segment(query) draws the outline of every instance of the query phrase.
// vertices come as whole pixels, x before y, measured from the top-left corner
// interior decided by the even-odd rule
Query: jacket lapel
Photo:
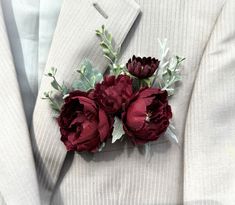
[[[0,191],[4,199],[0,199],[0,203],[4,201],[7,204],[32,204],[39,205],[39,198],[37,181],[34,163],[29,134],[25,117],[15,70],[6,32],[6,28],[4,23],[1,2],[0,4],[0,40],[1,44],[0,49],[0,83],[1,89],[0,108],[1,118],[0,128],[1,132],[0,137],[0,148],[1,152],[0,163]]]
[[[73,78],[74,70],[81,62],[85,58],[89,59],[104,72],[107,64],[102,55],[101,49],[99,47],[99,41],[95,34],[95,30],[104,24],[113,35],[117,44],[121,45],[131,27],[140,11],[138,6],[134,1],[120,0],[122,1],[111,0],[109,1],[105,0],[91,1],[83,0],[77,1],[69,0],[65,0],[62,6],[56,30],[53,39],[46,67],[46,71],[52,67],[58,68],[57,77],[60,82],[64,81],[70,83]],[[40,184],[43,191],[48,190],[47,196],[54,187],[67,152],[64,146],[60,140],[60,132],[56,120],[52,118],[52,113],[47,101],[42,101],[43,92],[51,90],[50,83],[50,79],[43,77],[39,93],[34,112],[31,133],[34,139],[34,150],[36,158],[37,168]]]

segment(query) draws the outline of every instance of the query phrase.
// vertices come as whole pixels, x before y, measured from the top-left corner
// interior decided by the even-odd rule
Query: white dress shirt
[[[57,20],[59,13],[62,0],[49,0],[51,1],[43,0],[3,0],[2,3],[6,25],[7,27],[10,44],[13,55],[22,97],[24,108],[28,123],[29,125],[37,96],[38,89],[42,77],[51,43]]]

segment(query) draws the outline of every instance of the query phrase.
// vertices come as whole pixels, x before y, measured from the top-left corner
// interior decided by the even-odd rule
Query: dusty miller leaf
[[[51,85],[54,89],[59,90],[60,90],[60,89],[56,80],[53,80],[51,83]]]
[[[155,78],[153,79],[152,84],[155,87],[159,87],[162,89],[167,91],[169,96],[174,94],[175,90],[175,83],[181,80],[180,67],[181,63],[185,60],[185,58],[181,58],[177,56],[168,57],[169,53],[169,48],[167,48],[166,43],[167,45],[167,40],[165,39],[162,43],[159,39],[160,53],[161,53],[160,62],[159,68],[157,70],[155,74]]]
[[[62,88],[62,92],[63,96],[65,96],[69,93],[69,89],[66,87],[64,83],[63,83],[61,87]]]
[[[105,146],[105,145],[104,141],[100,146],[98,150],[100,153],[102,151]]]
[[[113,39],[111,34],[105,29],[104,24],[101,28],[101,29],[96,30],[96,34],[100,39],[100,45],[103,52],[103,56],[108,60],[110,64],[109,63],[110,74],[116,75],[116,76],[123,72],[124,70],[124,66],[119,64],[118,63],[120,52],[120,47],[116,45]]]
[[[176,135],[173,130],[175,129],[173,125],[170,124],[165,133],[165,135],[170,141],[174,143],[179,144],[179,141]]]
[[[114,143],[118,140],[122,138],[125,133],[123,129],[123,125],[121,120],[117,117],[115,117],[114,127],[112,135],[112,143]]]
[[[116,63],[118,54],[118,50],[115,48],[114,44],[115,44],[112,38],[112,35],[105,29],[104,25],[98,30],[96,30],[96,35],[99,36],[100,40],[101,40],[100,45],[104,54],[104,57],[108,59],[112,65],[113,64]]]
[[[58,116],[60,112],[61,108],[63,104],[63,98],[62,100],[61,96],[57,96],[56,98],[56,95],[54,95],[53,91],[48,91],[50,92],[44,92],[44,97],[42,97],[42,99],[50,101],[49,102],[49,104],[53,112],[53,116]]]
[[[145,144],[144,145],[144,150],[145,158],[148,162],[150,160],[151,156],[151,146],[150,142]]]
[[[80,67],[77,71],[79,74],[79,79],[74,81],[72,87],[76,90],[78,89],[83,91],[87,91],[93,88],[94,88],[95,84],[101,81],[103,77],[103,74],[93,67],[91,61],[87,59],[85,59],[80,66]]]

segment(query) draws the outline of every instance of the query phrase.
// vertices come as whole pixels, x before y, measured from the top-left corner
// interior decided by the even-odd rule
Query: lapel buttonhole
[[[101,8],[99,4],[95,1],[94,3],[93,1],[93,5],[98,12],[106,19],[108,19],[108,16],[105,11]]]

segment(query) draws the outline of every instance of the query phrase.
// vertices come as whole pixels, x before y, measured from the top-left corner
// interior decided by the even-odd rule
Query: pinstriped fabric
[[[122,42],[129,30],[139,12],[139,7],[135,3],[123,0],[121,3],[114,1],[108,3],[105,1],[99,1],[99,5],[103,7],[107,11],[108,19],[103,18],[100,14],[94,7],[91,1],[75,1],[69,0],[64,2],[61,12],[62,17],[59,21],[55,32],[46,70],[53,66],[58,67],[58,80],[69,82],[76,66],[78,66],[83,58],[87,57],[93,61],[100,69],[104,71],[107,63],[103,59],[102,54],[98,47],[99,46],[97,37],[95,35],[95,30],[103,24],[106,24],[110,31],[116,34],[115,38],[118,44]],[[47,102],[38,98],[33,117],[33,125],[31,132],[34,143],[34,150],[40,184],[41,197],[44,204],[48,204],[50,200],[50,197],[56,183],[60,169],[63,163],[66,153],[65,147],[60,141],[60,136],[57,124],[55,120],[51,118],[51,113]],[[39,98],[45,90],[49,89],[49,80],[43,77],[42,81],[42,85],[39,92]],[[125,20],[125,25],[121,25],[121,22]]]
[[[234,163],[235,155],[235,131],[234,127],[235,123],[235,66],[234,58],[235,54],[235,2],[227,0],[219,16],[204,53],[200,66],[196,81],[188,115],[185,138],[185,200],[190,204],[211,205],[223,204],[230,205],[234,204],[235,198],[235,177],[234,173],[235,167]]]
[[[182,72],[183,78],[182,83],[179,88],[175,97],[170,102],[173,108],[174,115],[173,122],[177,129],[177,134],[182,144],[184,133],[184,128],[189,100],[191,95],[193,84],[204,48],[209,38],[211,31],[222,6],[222,1],[217,1],[217,4],[211,5],[212,1],[158,1],[154,7],[152,1],[138,1],[141,7],[142,12],[142,16],[135,24],[132,31],[128,37],[123,49],[122,61],[126,62],[129,57],[133,54],[138,54],[144,56],[159,56],[157,44],[157,37],[169,39],[169,46],[173,52],[186,57],[185,67]],[[180,147],[170,147],[161,158],[156,159],[156,162],[152,161],[156,166],[152,168],[156,170],[156,177],[149,179],[150,185],[148,189],[141,186],[141,192],[136,191],[136,196],[139,196],[139,201],[135,198],[130,198],[129,204],[183,204],[183,181],[184,177],[183,168],[183,145]],[[153,189],[153,194],[146,198],[148,191]],[[142,177],[135,173],[138,179],[142,182]],[[144,173],[150,173],[151,169],[147,169]],[[131,184],[129,187],[130,191],[133,191]],[[121,204],[126,204],[123,200]],[[175,151],[170,152],[171,148]],[[156,168],[160,165],[160,169]],[[142,167],[139,164],[138,168]],[[138,184],[139,181],[134,182]],[[205,6],[205,4],[211,6]]]
[[[174,113],[174,120],[181,143],[181,148],[161,140],[152,145],[152,157],[148,163],[141,154],[141,150],[135,149],[129,144],[123,148],[123,144],[109,145],[103,152],[98,154],[92,159],[88,156],[82,156],[75,154],[74,158],[67,157],[61,170],[66,154],[65,150],[59,139],[59,133],[57,125],[52,119],[47,103],[38,99],[34,114],[33,126],[31,134],[36,161],[41,194],[42,204],[49,204],[50,199],[55,205],[66,204],[128,204],[160,204],[200,204],[204,205],[233,204],[235,187],[234,170],[235,147],[234,136],[234,118],[235,86],[234,81],[235,25],[229,22],[234,22],[235,1],[227,0],[225,6],[223,0],[177,0],[158,0],[154,1],[146,0],[138,0],[142,13],[138,18],[125,41],[122,50],[122,61],[125,62],[133,54],[158,56],[157,38],[168,38],[170,47],[174,53],[179,53],[187,58],[183,72],[183,83],[178,91],[177,96],[171,100]],[[1,12],[0,14],[0,40],[1,94],[0,102],[1,124],[0,191],[4,198],[6,204],[39,204],[37,185],[29,139],[20,96],[5,29]],[[108,19],[104,19],[92,5],[91,1],[78,1],[66,0],[63,6],[53,42],[47,66],[57,66],[59,70],[59,79],[71,80],[72,68],[78,65],[83,57],[88,57],[104,71],[106,63],[101,58],[101,53],[98,47],[98,43],[93,31],[102,24],[106,24],[111,32],[115,34],[118,44],[121,44],[139,12],[139,7],[132,1],[114,1],[108,2],[104,0],[96,1],[108,15]],[[47,79],[43,79],[39,97],[49,84]],[[185,136],[185,141],[183,158],[183,140]]]
[[[168,173],[161,174],[169,169],[176,158],[171,159],[168,154],[165,156],[167,150],[174,152],[167,143],[164,143],[153,146],[154,154],[151,160],[148,163],[143,156],[136,150],[131,149],[100,153],[92,160],[82,158],[78,155],[76,155],[71,166],[68,170],[66,177],[63,180],[61,185],[54,198],[55,202],[54,204],[58,204],[60,198],[63,198],[65,204],[155,204],[159,201],[169,202],[170,203],[172,199],[166,197],[165,192],[168,186],[166,182],[171,181],[178,181],[177,177]],[[167,162],[160,166],[156,166],[156,163],[164,159]],[[172,192],[178,188],[173,183],[171,188]],[[180,167],[174,167],[178,169]]]
[[[141,150],[135,149],[129,144],[123,147],[123,142],[113,145],[110,142],[103,152],[96,155],[92,159],[88,156],[82,156],[75,154],[73,158],[66,157],[68,162],[61,168],[64,161],[66,152],[59,139],[60,135],[55,121],[51,120],[51,115],[47,103],[38,99],[34,114],[32,133],[35,139],[34,146],[40,184],[41,196],[44,204],[48,204],[52,194],[52,204],[58,205],[62,204],[71,205],[75,204],[98,205],[112,204],[117,205],[132,205],[155,204],[160,205],[183,204],[184,200],[189,204],[197,204],[197,200],[202,200],[202,204],[214,203],[206,201],[206,197],[199,199],[200,191],[198,186],[197,193],[193,193],[190,182],[197,183],[194,170],[196,167],[190,162],[192,143],[185,143],[186,157],[183,157],[183,138],[191,139],[192,133],[184,129],[195,78],[202,59],[204,59],[206,46],[216,23],[223,4],[223,0],[201,0],[197,1],[191,0],[141,0],[135,1],[140,5],[141,14],[134,23],[138,13],[138,6],[132,1],[112,1],[108,3],[104,0],[97,1],[98,5],[108,14],[108,19],[104,19],[92,5],[90,1],[79,1],[65,0],[61,11],[48,60],[47,67],[54,66],[59,68],[58,75],[59,80],[71,80],[72,68],[76,67],[84,57],[88,57],[97,65],[104,70],[106,63],[102,59],[97,39],[94,35],[94,30],[102,24],[107,24],[110,31],[114,34],[118,44],[123,41],[132,24],[134,24],[122,46],[122,63],[126,62],[128,58],[134,54],[144,56],[159,56],[157,38],[169,38],[169,46],[173,52],[186,57],[185,67],[182,72],[183,82],[178,89],[176,97],[170,99],[174,114],[173,122],[176,126],[176,131],[180,141],[180,147],[161,140],[152,145],[153,154],[148,163],[141,154]],[[47,79],[43,79],[40,94],[49,86]],[[206,179],[202,177],[204,184],[200,184],[206,189],[208,185]],[[218,196],[219,202],[224,202]],[[192,161],[197,163],[197,158]]]
[[[4,199],[0,199],[0,203],[4,205],[4,200],[7,205],[23,204],[30,205],[32,204],[39,205],[39,199],[36,175],[32,152],[31,148],[30,139],[27,128],[26,120],[23,111],[22,103],[21,99],[14,66],[6,33],[5,23],[4,25],[1,3],[0,1],[0,40],[1,44],[0,49],[0,82],[1,86],[0,109],[1,114],[0,119],[1,122],[0,127],[1,132],[0,137],[0,150],[1,154],[0,159],[0,193],[3,195]]]
[[[2,195],[1,194],[0,192],[0,205],[6,205],[6,204],[4,200]]]
[[[62,0],[50,0],[52,1],[41,0],[40,3],[39,14],[40,12],[39,21],[39,31],[38,35],[39,40],[38,53],[38,86],[40,86],[42,76],[44,71],[45,65],[49,51],[53,35],[56,25],[62,2]]]

